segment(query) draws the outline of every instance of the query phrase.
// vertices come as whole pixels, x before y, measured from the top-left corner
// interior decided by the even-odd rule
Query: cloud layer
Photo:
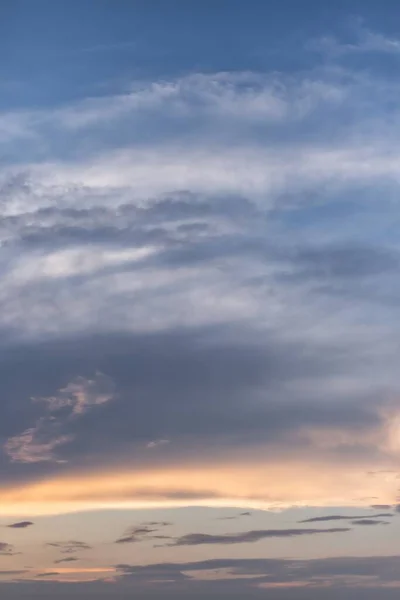
[[[398,81],[346,62],[346,56],[368,52],[397,52],[397,43],[362,30],[357,43],[334,49],[334,42],[320,44],[318,51],[330,56],[324,63],[299,73],[241,72],[196,73],[152,81],[132,81],[125,91],[45,109],[1,112],[0,135],[5,157],[0,164],[0,387],[1,499],[7,514],[32,514],[89,507],[200,504],[273,507],[290,505],[355,506],[371,495],[387,506],[396,504],[399,450],[398,315],[400,257],[396,223],[400,157],[399,146]]]

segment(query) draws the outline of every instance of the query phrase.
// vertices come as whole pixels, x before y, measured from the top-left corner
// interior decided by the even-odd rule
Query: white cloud
[[[146,447],[149,449],[157,448],[158,447],[163,446],[170,443],[170,440],[164,439],[160,439],[158,440],[154,440],[148,443],[147,443]]]
[[[25,258],[15,264],[12,275],[14,281],[23,282],[36,281],[42,279],[60,279],[75,276],[92,274],[108,267],[116,267],[134,263],[153,254],[156,250],[150,247],[136,248],[131,248],[120,250],[106,249],[98,245],[91,248],[87,245],[81,247],[49,253],[45,255],[41,253],[31,255],[30,259]]]
[[[138,332],[222,323],[244,323],[257,329],[274,329],[292,337],[325,340],[361,340],[372,347],[377,338],[381,349],[387,339],[386,321],[394,322],[387,303],[378,324],[367,301],[377,290],[366,289],[360,300],[344,294],[324,294],[314,281],[286,281],[296,274],[296,267],[277,261],[267,247],[263,254],[228,252],[222,257],[202,249],[204,260],[173,263],[171,249],[191,252],[191,242],[199,243],[193,232],[186,245],[178,235],[179,218],[170,226],[162,216],[139,226],[140,214],[129,217],[130,237],[120,241],[129,220],[122,207],[150,212],[160,199],[172,198],[195,206],[205,200],[212,206],[225,196],[247,198],[253,209],[263,211],[259,221],[246,222],[225,204],[223,216],[212,214],[193,218],[210,231],[210,244],[244,244],[255,235],[277,248],[299,241],[293,228],[279,237],[267,218],[323,202],[328,197],[350,198],[362,188],[370,191],[357,200],[380,207],[389,182],[392,187],[391,211],[395,218],[400,168],[400,113],[395,104],[389,113],[382,109],[381,99],[399,92],[397,81],[374,82],[368,75],[330,67],[288,77],[278,74],[226,73],[193,75],[172,81],[136,84],[125,94],[86,101],[52,110],[9,115],[9,123],[18,129],[18,135],[26,129],[51,146],[54,131],[58,137],[57,148],[41,160],[35,154],[21,166],[10,164],[1,170],[0,223],[1,255],[0,326],[16,336],[37,338],[91,331],[121,331]],[[73,158],[63,150],[71,143],[70,132],[92,140],[96,149]],[[343,231],[335,227],[318,232],[318,243],[343,238]],[[146,112],[152,115],[147,124],[157,123],[146,139],[135,134]],[[109,126],[116,133],[127,133],[123,144],[110,143]],[[106,239],[111,220],[116,232],[117,244]],[[145,237],[150,232],[159,233],[163,235],[150,243]],[[342,111],[357,115],[353,120],[341,119]],[[354,220],[347,227],[347,237],[354,235]],[[25,238],[36,240],[34,245],[24,244]],[[72,234],[67,244],[63,236]]]
[[[313,48],[322,51],[332,58],[338,58],[356,54],[369,54],[376,53],[396,55],[400,53],[400,39],[374,31],[366,27],[362,19],[355,19],[350,24],[349,31],[350,35],[353,39],[353,41],[344,42],[333,36],[325,36],[316,41],[314,41],[309,45]]]
[[[266,207],[274,207],[280,194],[295,193],[300,194],[320,186],[328,186],[332,189],[338,189],[358,184],[379,183],[386,177],[398,185],[400,178],[400,147],[394,146],[382,147],[381,140],[370,146],[360,140],[347,144],[306,146],[277,149],[260,146],[243,146],[231,149],[217,146],[199,147],[160,146],[149,149],[131,149],[106,154],[86,163],[51,163],[32,167],[32,176],[48,186],[61,189],[71,185],[81,186],[101,192],[120,187],[123,194],[127,188],[131,191],[131,197],[140,203],[160,195],[189,190],[195,194],[235,195],[240,194],[254,199]]]
[[[300,80],[265,74],[220,72],[213,74],[194,74],[178,79],[133,83],[131,89],[120,94],[98,98],[89,98],[71,105],[49,109],[0,113],[0,138],[5,142],[32,136],[38,138],[44,131],[67,134],[90,128],[101,128],[105,125],[123,121],[133,127],[145,116],[167,119],[172,118],[177,122],[189,119],[203,117],[218,125],[218,120],[226,123],[234,119],[244,122],[264,122],[274,123],[303,118],[320,104],[336,105],[341,103],[346,92],[345,88],[336,82],[308,79]]]

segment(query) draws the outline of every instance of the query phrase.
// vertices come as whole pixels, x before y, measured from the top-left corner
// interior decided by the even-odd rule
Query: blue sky
[[[0,436],[0,588],[3,598],[91,597],[204,598],[234,597],[294,599],[309,598],[395,598],[399,587],[400,479],[399,330],[399,91],[400,31],[394,2],[275,2],[117,1],[50,2],[4,1],[0,8]]]

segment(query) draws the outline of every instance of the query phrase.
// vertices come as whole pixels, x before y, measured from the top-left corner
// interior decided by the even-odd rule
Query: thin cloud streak
[[[288,538],[311,535],[342,533],[351,531],[351,528],[332,528],[328,529],[298,529],[264,530],[255,530],[247,531],[235,534],[230,534],[218,535],[198,533],[187,534],[175,540],[172,544],[168,544],[168,546],[192,546],[212,544],[228,544],[251,543],[257,542],[263,539],[270,538]]]

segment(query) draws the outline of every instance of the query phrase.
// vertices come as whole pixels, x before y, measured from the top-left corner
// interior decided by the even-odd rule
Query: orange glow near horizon
[[[250,464],[226,463],[200,466],[157,469],[138,472],[129,471],[79,474],[72,474],[0,489],[0,501],[4,515],[42,515],[112,508],[140,508],[189,506],[234,507],[240,506],[256,509],[278,509],[290,506],[368,506],[370,496],[377,498],[375,502],[390,504],[395,502],[397,485],[396,474],[384,473],[373,476],[360,466],[311,462],[285,460],[267,464],[257,463]]]

